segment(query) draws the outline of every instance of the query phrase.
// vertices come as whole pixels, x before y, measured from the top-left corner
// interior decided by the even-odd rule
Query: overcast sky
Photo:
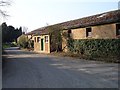
[[[119,0],[84,0],[12,0],[14,1],[10,0],[12,1],[12,6],[11,6],[7,8],[8,14],[11,16],[6,19],[2,20],[6,22],[7,22],[8,25],[14,25],[12,26],[17,27],[24,26],[28,28],[28,32],[33,30],[47,25],[48,24],[50,25],[63,22],[66,21],[72,20],[88,16],[101,13],[106,12],[113,10],[117,10],[118,8],[118,2]]]

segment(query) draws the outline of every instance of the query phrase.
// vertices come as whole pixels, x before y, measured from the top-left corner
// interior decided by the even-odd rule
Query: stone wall
[[[115,39],[116,37],[116,24],[105,24],[107,25],[102,25],[94,26],[83,28],[71,29],[70,37],[73,39]],[[63,36],[62,40],[63,38],[62,43],[62,48],[64,52],[65,52],[69,51],[67,49],[67,41]],[[86,28],[91,28],[91,37],[87,37],[86,34]],[[66,32],[68,35],[68,30],[64,30],[63,33]]]
[[[116,24],[108,24],[106,25],[92,26],[91,29],[91,35],[92,33],[91,37],[86,37],[86,28],[84,28],[72,29],[71,34],[72,38],[75,39],[88,39],[86,38],[90,39],[88,38],[101,39],[109,39],[107,38],[112,39],[116,38]]]
[[[108,25],[104,25],[96,26],[92,27],[92,37],[96,39],[112,39],[116,38],[116,24],[106,24]]]

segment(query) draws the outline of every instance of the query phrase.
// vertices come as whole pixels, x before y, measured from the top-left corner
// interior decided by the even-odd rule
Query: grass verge
[[[53,52],[49,54],[52,55],[65,57],[70,57],[80,59],[90,60],[95,61],[100,61],[110,63],[120,63],[120,58],[118,57],[112,56],[104,57],[106,56],[98,57],[94,57],[83,55],[70,53],[60,52]]]
[[[13,43],[3,43],[2,46],[3,49],[11,47],[15,47],[17,45]]]

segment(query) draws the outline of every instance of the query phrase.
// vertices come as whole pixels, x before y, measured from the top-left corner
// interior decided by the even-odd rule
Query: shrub
[[[28,38],[24,35],[22,35],[18,38],[17,43],[18,45],[23,48],[27,48],[28,46]]]
[[[95,58],[100,57],[108,58],[115,57],[119,60],[120,50],[120,39],[84,39],[80,40],[68,40],[68,47],[69,51],[75,53],[87,56],[91,58]]]

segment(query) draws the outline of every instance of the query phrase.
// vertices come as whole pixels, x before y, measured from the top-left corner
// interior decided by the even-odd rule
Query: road
[[[3,69],[3,88],[118,88],[118,64],[106,63],[95,61],[91,61],[79,59],[76,59],[68,57],[60,57],[42,54],[20,50],[16,48],[12,47],[14,48],[7,49],[6,51],[8,54],[6,55],[7,57],[5,65]]]

